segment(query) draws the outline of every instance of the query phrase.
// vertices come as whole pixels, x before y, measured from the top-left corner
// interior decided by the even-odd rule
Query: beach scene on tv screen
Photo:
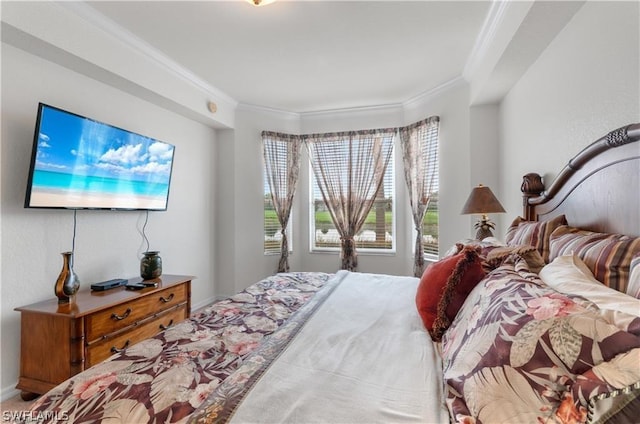
[[[29,206],[36,207],[139,209],[166,210],[174,148],[172,145],[55,109],[45,107],[42,111],[37,142],[36,158],[33,174]]]

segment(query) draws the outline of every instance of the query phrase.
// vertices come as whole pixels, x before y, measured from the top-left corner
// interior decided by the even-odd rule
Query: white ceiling
[[[178,65],[206,83],[240,103],[292,112],[307,112],[402,103],[460,77],[471,54],[491,5],[490,1],[280,1],[267,6],[255,7],[242,0],[222,1],[111,1],[86,3],[102,15],[116,23],[127,37],[140,40],[174,66]]]

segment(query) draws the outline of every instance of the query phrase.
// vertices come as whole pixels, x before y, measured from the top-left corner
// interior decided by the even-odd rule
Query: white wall
[[[536,172],[544,176],[547,184],[567,162],[582,149],[611,130],[633,122],[640,122],[640,59],[639,2],[587,2],[553,41],[503,100],[500,110],[501,133],[500,152],[502,201],[509,211],[521,210],[521,194],[507,189],[528,172]]]
[[[211,163],[214,172],[215,190],[218,201],[214,206],[216,235],[214,242],[216,255],[211,258],[214,265],[216,296],[221,297],[235,292],[235,267],[233,266],[236,246],[235,227],[235,188],[234,163],[236,143],[234,142],[235,130],[223,130],[216,133],[216,161]]]
[[[499,104],[484,104],[471,106],[469,111],[470,117],[470,160],[469,164],[472,188],[481,184],[489,187],[502,205],[503,196],[500,183],[499,162]],[[504,214],[488,214],[489,220],[495,223],[495,228],[492,232],[498,238],[502,238],[504,232],[501,228],[505,215],[520,214],[518,210]],[[516,181],[512,181],[505,185],[504,190],[508,192],[517,192],[520,183]],[[471,215],[473,225],[480,219],[480,215]],[[471,234],[475,234],[478,229],[473,229]]]
[[[215,208],[225,219],[219,221],[216,243],[217,249],[220,254],[217,259],[216,280],[221,295],[230,295],[242,290],[251,284],[277,271],[279,255],[264,255],[263,222],[264,215],[263,170],[261,135],[262,130],[276,131],[295,134],[299,132],[299,120],[297,115],[243,106],[236,111],[234,130],[225,131],[219,146],[220,151],[216,165],[216,174],[221,191]],[[289,259],[293,270],[296,266],[295,256]],[[234,186],[231,191],[228,186]]]
[[[23,206],[38,102],[44,102],[174,144],[176,148],[168,211],[150,213],[147,233],[152,249],[161,251],[164,273],[195,275],[192,287],[193,306],[201,305],[213,299],[216,293],[213,278],[215,199],[213,165],[216,161],[215,148],[216,134],[212,129],[3,43],[2,60],[1,205],[2,259],[0,272],[1,308],[1,378],[2,398],[11,393],[17,380],[19,364],[20,316],[14,308],[53,297],[53,287],[62,265],[61,252],[71,249],[73,211],[24,209]],[[144,249],[140,232],[144,216],[142,212],[118,211],[78,211],[75,265],[83,289],[88,289],[91,283],[117,277],[134,277],[139,275],[139,255]]]

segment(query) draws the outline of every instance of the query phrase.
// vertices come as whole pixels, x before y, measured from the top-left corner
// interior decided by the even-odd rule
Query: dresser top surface
[[[143,297],[148,296],[165,289],[191,281],[196,277],[181,275],[163,275],[155,279],[144,281],[158,282],[157,287],[150,287],[139,290],[127,290],[123,285],[115,288],[102,291],[91,291],[88,287],[82,288],[74,297],[74,301],[67,303],[58,303],[58,299],[54,297],[50,299],[32,304],[15,308],[16,311],[67,316],[73,318],[81,317],[88,314]],[[143,278],[137,277],[128,279],[128,283],[134,283],[141,282]]]

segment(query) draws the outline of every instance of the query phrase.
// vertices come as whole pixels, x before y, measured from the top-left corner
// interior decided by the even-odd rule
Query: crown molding
[[[273,115],[277,115],[282,118],[283,117],[289,120],[300,120],[301,114],[297,112],[293,112],[279,109],[245,103],[238,103],[236,110],[242,110],[254,112],[264,113]]]
[[[471,80],[473,75],[485,57],[490,46],[494,39],[496,31],[502,20],[509,5],[509,1],[493,0],[491,6],[476,40],[473,48],[468,58],[463,71],[463,76],[467,81]]]
[[[144,41],[137,36],[106,17],[93,8],[83,2],[67,1],[58,1],[57,4],[78,16],[121,42],[134,51],[150,59],[158,65],[180,79],[187,82],[206,94],[229,103],[233,107],[238,106],[238,101],[222,91],[213,86],[190,71],[177,63],[148,43]]]
[[[465,79],[460,75],[439,85],[425,92],[419,94],[407,100],[401,105],[406,109],[407,109],[421,105],[427,103],[434,98],[449,90],[461,85],[465,83]]]
[[[347,114],[357,114],[366,115],[377,112],[384,111],[391,109],[397,109],[402,108],[402,104],[398,103],[393,103],[391,104],[375,105],[346,108],[342,108],[322,110],[304,112],[300,113],[301,117],[306,118],[326,117],[332,115],[339,115],[343,116]]]
[[[279,115],[280,117],[285,116],[289,119],[305,119],[324,118],[332,116],[357,115],[369,115],[373,113],[389,111],[390,110],[402,110],[418,106],[428,102],[439,95],[466,82],[462,76],[458,76],[432,89],[412,97],[401,103],[394,103],[359,107],[330,109],[304,112],[293,112],[251,104],[239,103],[237,109]]]
[[[367,115],[373,113],[390,109],[397,109],[402,108],[402,104],[392,104],[368,106],[347,108],[341,108],[302,112],[292,112],[284,110],[266,107],[252,104],[240,103],[237,108],[237,110],[244,110],[271,114],[293,120],[311,119],[315,118],[335,116],[342,116],[352,114],[356,114]]]

